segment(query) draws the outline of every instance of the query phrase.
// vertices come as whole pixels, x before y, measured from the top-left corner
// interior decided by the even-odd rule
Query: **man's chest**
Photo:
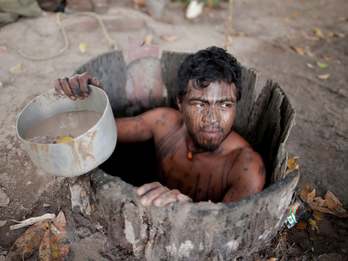
[[[165,185],[172,189],[176,189],[192,198],[195,201],[203,201],[210,200],[216,202],[221,201],[228,188],[228,171],[230,166],[223,157],[203,154],[193,154],[191,159],[186,147],[185,144],[177,144],[175,151],[160,159],[161,171],[163,181]]]

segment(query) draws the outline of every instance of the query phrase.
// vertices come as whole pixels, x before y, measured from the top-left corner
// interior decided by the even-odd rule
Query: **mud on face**
[[[236,112],[236,89],[233,83],[229,84],[223,81],[217,81],[209,83],[204,88],[198,87],[194,80],[190,80],[188,86],[187,92],[180,102],[178,104],[180,111],[182,112],[187,130],[195,145],[199,148],[206,150],[213,151],[218,148],[221,143],[229,133],[235,120]]]

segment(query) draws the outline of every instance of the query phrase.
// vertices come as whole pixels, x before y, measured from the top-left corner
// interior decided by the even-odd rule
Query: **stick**
[[[225,22],[225,37],[224,48],[227,50],[230,45],[231,45],[230,38],[233,34],[234,33],[233,18],[233,13],[234,7],[233,9],[234,3],[234,1],[233,0],[229,0],[228,10],[228,14],[227,18]]]
[[[19,224],[14,225],[10,226],[10,230],[20,229],[21,228],[32,225],[39,222],[50,219],[54,219],[56,216],[55,214],[47,213],[41,216],[35,217],[33,217],[22,221],[21,220]]]

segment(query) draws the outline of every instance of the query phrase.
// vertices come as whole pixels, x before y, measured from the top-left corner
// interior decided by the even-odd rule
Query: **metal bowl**
[[[52,175],[70,177],[85,174],[98,166],[106,160],[113,152],[116,146],[117,132],[114,118],[109,101],[108,97],[102,89],[90,85],[91,93],[86,99],[73,101],[66,96],[58,94],[52,89],[43,94],[36,97],[18,114],[16,125],[17,135],[34,164],[39,168]],[[26,139],[25,134],[27,130],[39,122],[60,113],[69,112],[74,111],[93,111],[103,113],[94,126],[84,133],[66,143],[56,144],[51,143],[47,144],[36,143]]]

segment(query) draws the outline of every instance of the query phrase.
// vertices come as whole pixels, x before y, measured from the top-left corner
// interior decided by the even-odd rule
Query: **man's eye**
[[[204,107],[204,103],[194,103],[193,105],[197,108],[203,108]]]
[[[222,103],[221,106],[223,108],[232,108],[234,105],[234,103]]]

